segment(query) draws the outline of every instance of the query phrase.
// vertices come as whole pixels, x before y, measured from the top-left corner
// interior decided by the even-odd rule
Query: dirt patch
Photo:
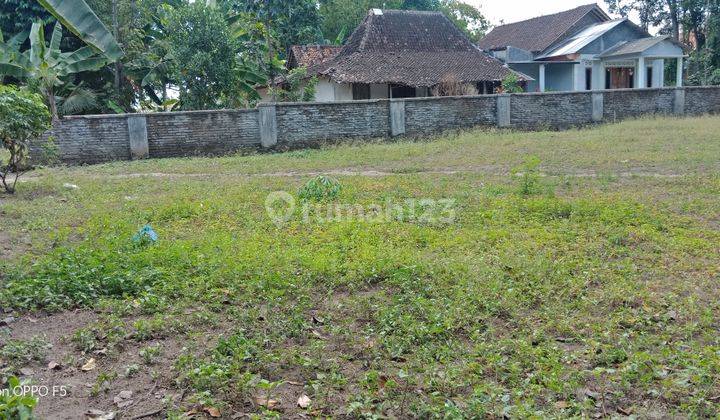
[[[37,336],[49,344],[46,360],[24,367],[23,371],[33,384],[47,387],[48,395],[40,397],[34,413],[40,418],[65,419],[80,419],[90,409],[116,413],[119,418],[131,418],[149,413],[157,413],[145,418],[164,418],[163,398],[179,401],[182,397],[182,392],[174,388],[172,366],[183,345],[175,339],[161,340],[139,343],[128,341],[120,354],[108,355],[101,350],[87,354],[80,353],[70,339],[74,332],[96,321],[100,315],[91,311],[74,311],[47,316],[26,316],[10,324],[12,339],[29,340]],[[162,351],[152,365],[145,366],[139,352],[140,348],[159,345]],[[131,364],[140,367],[134,375],[128,375],[126,371]],[[95,368],[88,370],[82,370],[91,359],[95,360]],[[50,369],[50,362],[60,364],[60,369]]]

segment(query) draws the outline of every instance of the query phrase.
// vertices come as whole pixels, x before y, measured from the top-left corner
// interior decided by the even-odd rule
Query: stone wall
[[[69,164],[91,164],[117,160],[226,154],[245,149],[299,147],[331,140],[430,135],[450,130],[481,126],[493,126],[522,129],[563,128],[602,122],[609,122],[651,114],[698,115],[708,113],[720,113],[720,86],[654,89],[520,94],[441,98],[419,98],[323,103],[293,103],[261,104],[258,109],[94,116],[78,116],[65,118],[43,137],[53,137],[61,162]],[[31,153],[38,162],[44,151],[44,141],[37,141],[31,148]]]

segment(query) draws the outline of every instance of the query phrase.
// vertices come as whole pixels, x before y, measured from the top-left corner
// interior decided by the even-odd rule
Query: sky
[[[510,23],[548,14],[554,13],[574,8],[583,5],[592,3],[592,0],[464,0],[465,2],[478,7],[493,25],[499,25],[503,19],[506,23]],[[600,0],[597,3],[606,11],[608,11],[604,1]]]

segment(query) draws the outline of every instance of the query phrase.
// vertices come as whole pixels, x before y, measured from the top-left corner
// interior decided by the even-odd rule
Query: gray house
[[[665,79],[665,63],[670,60],[677,60],[676,86],[682,86],[683,59],[685,54],[683,45],[667,36],[654,37],[628,19],[612,20],[597,4],[590,4],[563,12],[497,27],[479,42],[479,46],[514,69],[533,78],[527,85],[527,90],[531,92],[663,87]]]

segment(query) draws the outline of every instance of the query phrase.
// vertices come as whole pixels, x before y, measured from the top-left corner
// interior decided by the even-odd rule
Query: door
[[[606,88],[611,89],[621,89],[634,88],[634,76],[635,69],[632,67],[614,67],[610,68],[607,68],[606,75]]]

